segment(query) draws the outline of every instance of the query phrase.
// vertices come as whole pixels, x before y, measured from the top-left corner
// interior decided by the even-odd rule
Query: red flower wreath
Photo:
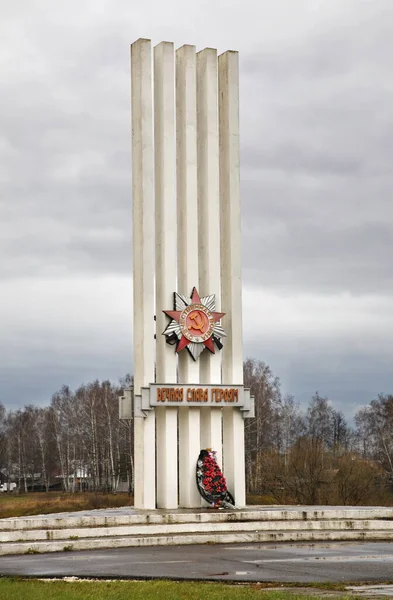
[[[197,463],[197,482],[198,488],[203,498],[215,507],[219,507],[224,500],[227,501],[229,497],[233,502],[232,498],[228,492],[225,478],[215,458],[216,453],[210,449],[201,450]]]
[[[227,491],[226,481],[216,461],[211,454],[207,454],[204,458],[203,462],[204,472],[204,476],[202,480],[202,483],[206,491],[210,494],[214,496],[219,495]]]

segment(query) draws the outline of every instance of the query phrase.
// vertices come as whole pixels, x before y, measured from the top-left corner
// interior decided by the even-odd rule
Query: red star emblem
[[[205,347],[212,353],[215,353],[215,343],[220,348],[222,347],[220,339],[227,336],[219,323],[225,313],[215,312],[215,294],[201,298],[195,286],[191,296],[191,301],[189,301],[183,296],[177,293],[174,294],[174,300],[175,310],[164,310],[163,312],[170,317],[171,321],[163,333],[167,337],[167,341],[172,344],[174,340],[177,340],[176,352],[180,352],[183,348],[187,348],[194,360],[196,360]]]

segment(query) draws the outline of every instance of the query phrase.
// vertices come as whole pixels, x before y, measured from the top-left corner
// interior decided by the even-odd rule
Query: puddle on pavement
[[[393,585],[389,584],[383,585],[384,584],[377,585],[348,586],[346,589],[360,596],[367,596],[365,597],[376,596],[393,597]]]

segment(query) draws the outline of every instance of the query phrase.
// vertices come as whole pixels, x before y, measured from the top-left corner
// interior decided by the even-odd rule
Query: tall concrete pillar
[[[217,98],[217,50],[208,47],[197,54],[197,116],[198,138],[197,142],[198,156],[198,165],[199,257],[199,295],[216,294],[216,310],[220,312],[220,298],[221,294],[220,277],[220,217],[219,194],[219,150]],[[219,350],[214,354],[204,350],[200,358],[200,379],[206,383],[221,383],[221,358]]]
[[[198,284],[199,262],[198,251],[198,204],[197,181],[197,123],[196,100],[196,46],[186,45],[176,51],[176,135],[177,213],[178,235],[178,289],[180,293],[190,295],[194,286]],[[196,408],[179,408],[179,506],[191,508],[199,506],[200,498],[195,482],[196,459],[200,450],[200,410]],[[191,359],[187,351],[182,351],[178,358],[178,378],[180,383],[189,383],[195,385],[199,384],[199,363]]]
[[[221,468],[223,464],[222,439],[222,409],[218,408],[206,408],[201,411],[201,448],[211,448],[217,452],[216,459]]]
[[[235,501],[237,507],[242,507],[246,505],[245,486],[245,461],[244,420],[239,410],[234,410],[230,408],[223,408],[223,466],[228,488],[234,497]]]
[[[223,310],[226,314],[225,324],[227,336],[222,353],[222,384],[243,384],[242,298],[241,261],[240,163],[239,136],[239,78],[238,53],[228,51],[218,57],[219,101],[220,179],[221,259],[221,286]],[[237,506],[245,506],[244,425],[244,421],[239,411],[224,408],[223,439],[224,469],[229,489],[233,490]]]
[[[154,379],[155,346],[154,335],[154,223],[152,219],[154,212],[154,172],[152,102],[151,45],[150,40],[139,39],[131,47],[131,63],[132,71],[131,84],[132,106],[132,156],[133,232],[133,268],[134,344],[134,395],[140,395],[141,387],[149,385]],[[155,412],[151,411],[146,418],[134,418],[134,449],[135,453],[134,502],[137,508],[156,508],[155,483]]]
[[[155,196],[156,310],[157,335],[156,348],[156,382],[166,384],[177,384],[177,359],[172,347],[168,346],[162,333],[165,328],[167,318],[162,311],[164,307],[170,307],[173,302],[173,294],[176,289],[176,263],[177,259],[176,244],[177,229],[176,224],[175,135],[174,47],[171,42],[162,42],[154,48],[154,125],[155,159]],[[177,408],[156,408],[157,431],[157,446],[160,450],[157,454],[157,508],[174,508],[178,507],[177,444]]]
[[[199,265],[199,291],[201,295],[216,294],[216,310],[220,311],[220,221],[219,198],[219,148],[217,106],[217,50],[206,48],[197,54],[197,79],[198,183]],[[220,464],[222,460],[222,410],[217,408],[207,408],[202,410],[201,419],[201,448],[210,447],[217,451],[217,458]],[[200,380],[206,383],[221,384],[221,357],[219,352],[212,354],[206,350],[200,356]]]

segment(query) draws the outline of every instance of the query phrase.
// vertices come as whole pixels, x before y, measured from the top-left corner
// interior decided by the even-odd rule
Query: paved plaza
[[[368,543],[337,543],[259,544],[236,544],[177,546],[140,548],[132,548],[0,557],[0,574],[49,577],[64,577],[68,576],[96,578],[164,579],[168,578],[180,580],[187,579],[221,581],[295,582],[299,583],[320,582],[393,582],[393,544],[384,542]]]

